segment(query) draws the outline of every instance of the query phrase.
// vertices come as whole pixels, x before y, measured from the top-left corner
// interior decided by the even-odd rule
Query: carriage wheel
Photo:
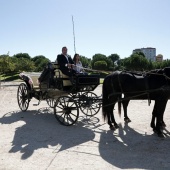
[[[95,93],[91,92],[85,92],[85,94],[84,92],[80,98],[79,104],[80,108],[81,111],[87,116],[92,116],[96,115],[99,111],[101,106],[102,105],[98,103],[95,99],[97,99],[97,95]]]
[[[29,105],[30,100],[29,96],[28,89],[27,85],[23,83],[21,83],[18,88],[17,94],[17,98],[19,107],[22,111],[26,111]]]
[[[55,105],[54,109],[54,113],[57,120],[62,124],[66,126],[70,126],[74,124],[77,120],[79,116],[79,111],[78,107],[76,103],[73,99],[74,98],[72,98],[68,96],[62,96],[58,98]]]
[[[54,108],[54,107],[56,100],[52,98],[47,98],[46,100],[48,105],[52,108]]]

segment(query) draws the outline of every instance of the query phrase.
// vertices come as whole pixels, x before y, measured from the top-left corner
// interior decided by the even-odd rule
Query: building
[[[163,60],[163,55],[159,54],[156,56],[156,61],[158,62],[162,62]]]
[[[141,48],[133,50],[133,54],[137,52],[143,52],[145,56],[148,60],[155,61],[156,61],[156,48],[148,47],[146,48]]]

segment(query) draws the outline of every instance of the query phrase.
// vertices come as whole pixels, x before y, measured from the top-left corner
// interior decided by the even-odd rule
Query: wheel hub
[[[68,115],[69,114],[71,113],[71,109],[69,107],[65,107],[63,110],[64,113]]]

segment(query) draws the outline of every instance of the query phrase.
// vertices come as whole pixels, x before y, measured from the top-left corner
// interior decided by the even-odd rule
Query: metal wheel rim
[[[79,105],[81,112],[87,116],[92,116],[96,115],[99,111],[101,106],[96,102],[92,100],[90,101],[93,103],[89,103],[89,108],[88,105],[84,102],[88,102],[86,101],[81,101],[80,100]],[[86,92],[81,95],[85,95],[87,97],[97,97],[97,95],[95,93],[91,92]]]
[[[62,124],[66,126],[70,126],[76,123],[77,120],[79,116],[79,110],[76,102],[70,97],[66,96],[61,96],[63,97],[59,97],[56,102],[54,109],[54,113],[57,120]]]
[[[30,99],[29,98],[28,89],[26,85],[26,84],[23,83],[19,85],[17,93],[17,99],[19,107],[22,111],[26,111],[28,108]]]

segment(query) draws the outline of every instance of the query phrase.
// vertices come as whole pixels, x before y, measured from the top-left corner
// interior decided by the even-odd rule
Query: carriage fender
[[[25,73],[20,73],[19,76],[27,85],[30,90],[33,86],[33,82],[30,76],[23,74]]]

